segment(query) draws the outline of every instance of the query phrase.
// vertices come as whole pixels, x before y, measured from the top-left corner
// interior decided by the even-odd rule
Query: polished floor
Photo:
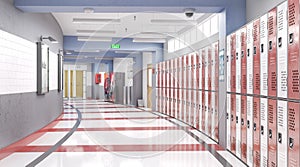
[[[75,100],[71,101],[65,101],[65,108],[63,114],[53,122],[42,129],[20,141],[4,149],[0,150],[0,166],[7,167],[31,166],[52,167],[155,167],[206,167],[228,166],[241,167],[246,166],[230,153],[200,132],[175,119],[159,113],[150,111],[146,109],[129,107],[95,100]]]

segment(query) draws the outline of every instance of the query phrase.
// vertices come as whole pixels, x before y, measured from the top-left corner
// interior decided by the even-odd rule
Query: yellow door
[[[70,71],[70,97],[73,97],[73,71]]]
[[[148,64],[147,69],[147,108],[152,108],[152,90],[153,92],[152,85],[152,70],[153,72],[152,65],[150,64]]]
[[[64,94],[65,96],[63,97],[68,97],[68,84],[69,78],[68,80],[69,77],[68,72],[66,69],[64,72]]]
[[[83,98],[83,71],[76,71],[76,97],[79,98]]]

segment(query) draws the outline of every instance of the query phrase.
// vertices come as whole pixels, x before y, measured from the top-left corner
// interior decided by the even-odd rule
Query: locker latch
[[[251,121],[247,120],[247,127],[249,130],[250,126],[250,122]]]
[[[269,50],[272,50],[272,41],[269,41]]]
[[[272,131],[273,130],[269,129],[269,138],[272,139]]]
[[[226,117],[226,119],[229,119],[229,114],[227,112]]]
[[[278,142],[281,143],[282,143],[282,134],[280,133],[278,133]]]
[[[241,122],[242,127],[244,124],[244,119],[242,117]]]
[[[231,115],[231,121],[234,121],[233,115]]]
[[[264,128],[265,127],[261,126],[261,135],[264,135]]]
[[[294,145],[294,139],[293,138],[289,138],[289,147],[292,149]]]
[[[238,116],[236,116],[236,122],[238,125]]]
[[[254,123],[253,126],[253,130],[256,131],[256,123]]]
[[[282,45],[282,37],[279,37],[278,40],[278,46],[281,47]]]
[[[294,37],[294,34],[292,33],[290,34],[289,35],[289,42],[290,44],[293,43],[294,39],[293,41]]]

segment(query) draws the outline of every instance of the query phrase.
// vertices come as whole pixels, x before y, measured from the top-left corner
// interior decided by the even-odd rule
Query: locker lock
[[[294,34],[292,33],[290,34],[289,35],[289,42],[290,44],[293,43],[294,39],[293,41],[294,37]]]
[[[269,41],[269,50],[272,50],[272,41]]]
[[[238,125],[238,117],[236,115],[236,122]]]
[[[294,139],[293,138],[289,138],[289,147],[292,149],[294,145]]]
[[[241,122],[242,127],[244,124],[244,119],[242,117]]]
[[[235,120],[234,119],[232,114],[231,117],[231,121]]]
[[[281,143],[282,143],[282,134],[280,133],[278,133],[278,142]]]
[[[256,131],[256,123],[254,123],[253,126],[253,130]]]
[[[269,129],[269,138],[272,139],[272,131],[273,130]]]
[[[229,115],[230,114],[226,113],[226,119],[229,119]]]
[[[250,126],[250,122],[251,121],[247,120],[247,127],[249,130]]]
[[[282,45],[282,37],[279,37],[278,40],[278,46],[281,47]]]
[[[264,135],[264,128],[265,127],[261,126],[261,135]]]

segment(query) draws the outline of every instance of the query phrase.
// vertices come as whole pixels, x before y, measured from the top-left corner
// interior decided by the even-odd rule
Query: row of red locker
[[[274,8],[259,18],[249,23],[227,37],[227,92],[239,93],[251,95],[260,95],[272,97],[278,97],[300,100],[300,79],[299,75],[300,65],[299,42],[299,0],[289,0]]]
[[[181,88],[195,89],[206,90],[218,90],[218,74],[219,70],[218,55],[219,57],[218,50],[218,41],[206,47],[201,49],[200,49],[199,53],[195,52],[173,59],[168,60],[157,64],[156,67],[156,87]]]
[[[156,111],[169,115],[198,129],[216,141],[218,141],[218,126],[219,122],[218,115],[218,92],[212,91],[201,91],[181,89],[161,88],[156,88],[156,102],[157,106]]]
[[[227,94],[227,149],[229,150],[250,166],[277,166],[282,167],[289,166],[298,167],[300,166],[299,159],[299,127],[300,117],[299,113],[300,109],[300,103],[284,101],[273,99],[263,98],[233,94]]]

